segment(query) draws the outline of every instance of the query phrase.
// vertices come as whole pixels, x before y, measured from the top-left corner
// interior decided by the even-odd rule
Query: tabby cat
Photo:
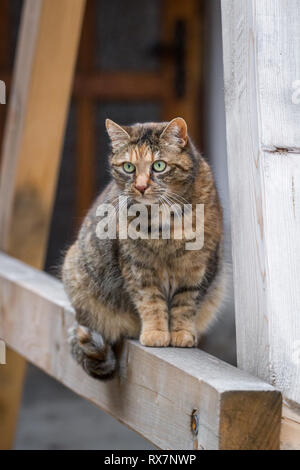
[[[215,317],[223,297],[224,289],[224,275],[222,259],[222,212],[212,174],[208,164],[197,151],[188,135],[186,122],[181,118],[176,118],[168,123],[150,123],[120,126],[107,118],[106,126],[111,142],[110,162],[112,181],[100,195],[88,213],[81,227],[77,240],[70,248],[65,257],[62,274],[65,289],[76,312],[76,323],[70,332],[71,351],[74,357],[91,376],[102,379],[110,377],[116,369],[114,347],[123,337],[138,338],[142,345],[152,347],[165,347],[169,346],[185,348],[195,347],[200,337]],[[102,202],[115,204],[119,196],[126,196],[128,206],[134,203],[142,203],[148,206],[155,203],[167,205],[175,203],[182,211],[185,203],[192,204],[193,210],[196,204],[204,204],[204,244],[201,250],[186,250],[186,239],[170,239],[132,238],[100,239],[97,235],[98,218],[97,209]]]

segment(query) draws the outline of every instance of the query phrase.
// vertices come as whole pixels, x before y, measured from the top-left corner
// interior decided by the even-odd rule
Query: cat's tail
[[[115,354],[111,345],[107,344],[99,333],[84,326],[80,325],[76,322],[69,330],[69,342],[71,349],[72,356],[83,368],[87,374],[95,378],[102,380],[108,379],[112,377],[116,369],[117,364]]]

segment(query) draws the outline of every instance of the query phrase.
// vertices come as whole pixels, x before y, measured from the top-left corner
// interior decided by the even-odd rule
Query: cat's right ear
[[[105,123],[107,131],[111,141],[113,150],[114,151],[118,150],[121,147],[129,143],[130,137],[127,131],[122,127],[116,123],[109,119],[106,119]]]
[[[187,125],[184,119],[180,117],[177,117],[170,121],[163,131],[160,138],[171,144],[180,148],[182,148],[186,146],[188,140],[188,136]]]

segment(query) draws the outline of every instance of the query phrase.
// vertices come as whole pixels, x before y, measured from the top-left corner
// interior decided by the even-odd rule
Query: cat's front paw
[[[190,332],[185,330],[181,330],[177,331],[172,331],[171,334],[171,346],[176,347],[187,348],[191,348],[196,346],[196,339],[194,335]]]
[[[169,346],[170,342],[170,334],[168,331],[150,330],[148,331],[143,331],[140,337],[140,342],[143,346],[154,347],[165,347]]]

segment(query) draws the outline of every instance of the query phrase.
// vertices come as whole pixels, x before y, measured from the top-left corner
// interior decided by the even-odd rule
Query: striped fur
[[[91,376],[101,378],[110,377],[116,365],[112,346],[124,337],[139,338],[143,345],[162,347],[168,346],[183,347],[195,347],[200,336],[209,326],[215,317],[223,297],[224,289],[224,276],[222,266],[222,212],[211,171],[207,163],[196,150],[188,136],[185,121],[179,117],[168,123],[149,123],[121,127],[109,120],[105,123],[112,142],[112,151],[110,157],[112,181],[97,199],[84,220],[78,238],[68,251],[63,266],[63,280],[66,291],[75,309],[78,323],[72,331],[70,342],[73,355]],[[143,202],[147,204],[164,200],[178,203],[205,204],[204,247],[198,251],[186,251],[185,240],[153,240],[149,239],[99,240],[96,234],[96,227],[99,219],[96,215],[96,209],[101,202],[114,202],[119,195],[127,196],[130,202]],[[154,160],[162,160],[168,165],[163,173],[155,173],[152,167]],[[124,162],[134,163],[136,170],[133,174],[127,174],[122,167]],[[141,184],[148,187],[142,195],[135,187]],[[95,334],[101,335],[102,340],[95,341]]]

